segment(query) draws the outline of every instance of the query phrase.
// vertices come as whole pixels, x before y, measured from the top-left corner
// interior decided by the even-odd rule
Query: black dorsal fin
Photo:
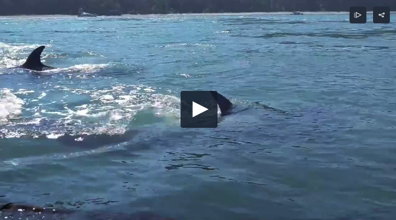
[[[45,66],[41,62],[41,55],[43,51],[45,48],[45,46],[41,46],[33,50],[33,51],[29,56],[26,61],[22,66],[24,68],[35,70],[41,70],[41,68]]]
[[[233,105],[229,100],[219,93],[217,92],[211,92],[213,96],[214,96],[221,111],[222,116],[230,114],[233,107]]]
[[[14,204],[12,203],[8,203],[0,207],[0,211],[3,210],[7,210],[12,208]]]

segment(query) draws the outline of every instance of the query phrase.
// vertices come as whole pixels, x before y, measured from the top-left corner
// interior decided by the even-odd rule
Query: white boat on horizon
[[[78,13],[78,17],[97,17],[97,14],[95,14],[84,12],[82,8],[80,8]]]

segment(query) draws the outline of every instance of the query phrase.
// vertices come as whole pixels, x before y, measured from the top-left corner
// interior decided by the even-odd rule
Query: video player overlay
[[[217,92],[213,91],[181,91],[181,128],[217,128],[218,122],[218,118],[217,111],[218,113],[217,96],[218,98]]]

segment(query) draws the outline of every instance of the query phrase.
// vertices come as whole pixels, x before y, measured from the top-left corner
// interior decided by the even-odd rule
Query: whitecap
[[[60,137],[64,136],[64,134],[60,134],[52,133],[50,135],[49,133],[46,137],[49,139],[56,139]]]
[[[20,89],[16,92],[14,93],[17,94],[26,95],[36,92],[34,90],[30,90]]]
[[[109,64],[78,64],[80,65],[75,65],[70,67],[64,68],[59,68],[48,70],[43,71],[39,74],[43,75],[57,73],[81,73],[94,73],[99,71],[111,65]]]
[[[0,91],[0,123],[5,123],[10,119],[12,119],[18,116],[22,113],[22,109],[24,104],[24,101],[12,93],[10,89],[3,89],[1,90]]]
[[[189,78],[192,77],[188,74],[181,74],[179,75],[186,77],[184,78]]]

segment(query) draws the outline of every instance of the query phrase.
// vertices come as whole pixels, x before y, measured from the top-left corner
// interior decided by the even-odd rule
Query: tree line
[[[0,0],[0,15],[16,15],[23,14],[27,15],[38,14],[77,14],[78,9],[82,8],[87,12],[101,15],[105,15],[112,11],[117,11],[124,14],[156,14],[179,13],[210,13],[233,12],[263,12],[286,11],[348,11],[351,6],[365,6],[370,10],[375,6],[390,6],[392,10],[396,10],[396,0]]]

